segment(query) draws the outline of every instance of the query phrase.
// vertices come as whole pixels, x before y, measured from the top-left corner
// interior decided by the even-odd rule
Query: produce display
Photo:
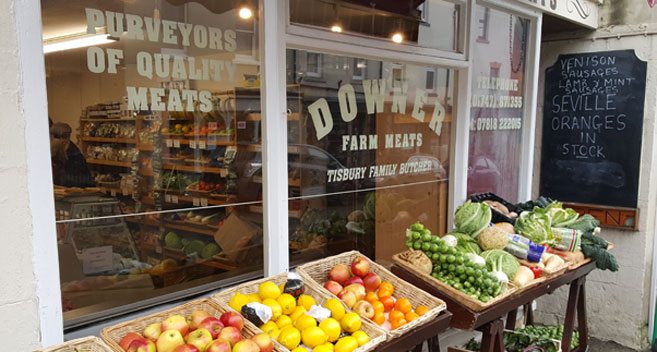
[[[286,282],[280,286],[271,281],[264,282],[259,285],[257,293],[249,294],[235,293],[229,300],[229,306],[236,311],[241,312],[244,317],[282,345],[293,352],[325,352],[329,351],[342,352],[350,352],[369,342],[370,338],[366,332],[361,329],[363,323],[359,315],[346,309],[344,305],[337,299],[327,299],[323,306],[318,305],[316,301],[311,295],[305,294],[305,287],[303,282],[295,273],[290,273]]]
[[[178,314],[170,316],[158,323],[149,324],[142,332],[129,332],[120,340],[119,345],[124,351],[131,352],[258,352],[270,352],[274,350],[273,342],[268,334],[257,334],[248,339],[244,338],[242,332],[244,325],[244,320],[239,314],[232,312],[223,313],[220,317],[215,317],[203,310],[195,310],[187,317]]]
[[[564,327],[562,326],[540,326],[528,325],[523,328],[519,328],[512,331],[506,331],[503,336],[503,339],[506,351],[511,352],[539,351],[546,352],[555,352],[559,351],[556,341],[561,341]],[[477,340],[473,338],[465,345],[465,349],[471,351],[479,351],[482,347]],[[571,342],[571,350],[575,349],[579,344],[579,332],[574,330]]]

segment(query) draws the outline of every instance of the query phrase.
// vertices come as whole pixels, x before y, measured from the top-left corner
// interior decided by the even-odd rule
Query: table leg
[[[534,323],[534,316],[532,306],[532,302],[529,303],[524,305],[523,308],[525,316],[525,325],[533,325]]]
[[[566,313],[564,325],[564,329],[562,339],[562,352],[570,352],[570,346],[572,338],[575,314],[576,314],[582,286],[582,277],[571,282],[570,287]]]
[[[515,330],[515,326],[517,318],[517,309],[518,308],[514,309],[507,314],[506,327],[507,330]]]
[[[586,351],[588,344],[588,330],[587,319],[586,306],[585,283],[585,277],[583,277],[578,302],[577,314],[578,318],[579,344],[578,351]]]
[[[424,341],[414,347],[413,352],[422,352],[423,344],[424,346]]]
[[[481,347],[480,352],[504,352],[503,335],[504,325],[501,319],[499,318],[495,320],[488,323],[483,327],[482,332],[483,333]]]
[[[439,352],[440,350],[439,336],[437,335],[431,338],[428,343],[428,348],[429,352]]]

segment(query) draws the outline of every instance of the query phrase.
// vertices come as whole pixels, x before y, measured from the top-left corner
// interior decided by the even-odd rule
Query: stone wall
[[[607,1],[602,10],[602,28],[593,32],[565,33],[544,36],[541,50],[535,154],[534,195],[537,196],[540,173],[540,154],[541,148],[544,76],[546,68],[553,65],[560,54],[631,49],[635,50],[637,57],[648,62],[639,191],[638,206],[640,210],[639,232],[603,229],[603,236],[616,245],[613,251],[621,267],[617,273],[594,271],[587,279],[587,298],[588,322],[591,335],[604,340],[611,340],[635,349],[644,348],[647,344],[651,270],[653,257],[653,240],[655,233],[655,221],[657,190],[657,154],[655,141],[657,109],[657,23],[640,23],[635,21],[657,19],[657,8],[651,11],[646,2],[634,0],[631,7],[628,1]],[[563,323],[567,300],[568,286],[538,300],[537,320],[547,324]],[[630,24],[621,25],[619,21]]]

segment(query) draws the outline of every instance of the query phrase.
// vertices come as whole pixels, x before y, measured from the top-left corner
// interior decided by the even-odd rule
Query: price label
[[[167,147],[171,148],[173,145],[173,141],[170,139],[166,139],[165,142]]]
[[[163,253],[162,252],[162,247],[158,245],[158,246],[155,247],[155,252],[159,254]]]
[[[208,199],[206,198],[202,198],[201,201],[201,206],[205,207],[208,206]]]
[[[189,147],[192,149],[196,149],[196,141],[194,140],[190,140],[189,143]]]
[[[83,274],[92,274],[102,272],[109,271],[113,269],[112,253],[112,245],[107,246],[88,248],[83,250],[81,255],[83,267]]]
[[[226,177],[228,174],[228,169],[224,168],[222,168],[220,172],[221,177]]]
[[[238,121],[237,124],[237,129],[246,129],[246,121]]]
[[[176,204],[178,204],[178,197],[174,195],[172,195],[171,198],[171,203]]]
[[[112,189],[110,192],[111,196],[113,197],[117,196],[115,195],[117,194],[115,189]]]
[[[170,203],[171,203],[171,195],[167,194],[165,194],[165,202]]]
[[[180,140],[177,139],[173,141],[173,144],[174,148],[180,148]]]
[[[196,206],[200,206],[200,199],[198,198],[193,198],[193,205]]]
[[[199,149],[203,149],[202,150],[206,149],[206,142],[204,141],[199,141]]]

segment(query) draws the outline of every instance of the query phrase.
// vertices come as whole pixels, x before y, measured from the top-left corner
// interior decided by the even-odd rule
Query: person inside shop
[[[80,150],[70,139],[72,129],[67,123],[54,123],[50,128],[51,152],[51,158],[54,184],[66,187],[94,187],[95,183],[88,168],[86,161]]]

